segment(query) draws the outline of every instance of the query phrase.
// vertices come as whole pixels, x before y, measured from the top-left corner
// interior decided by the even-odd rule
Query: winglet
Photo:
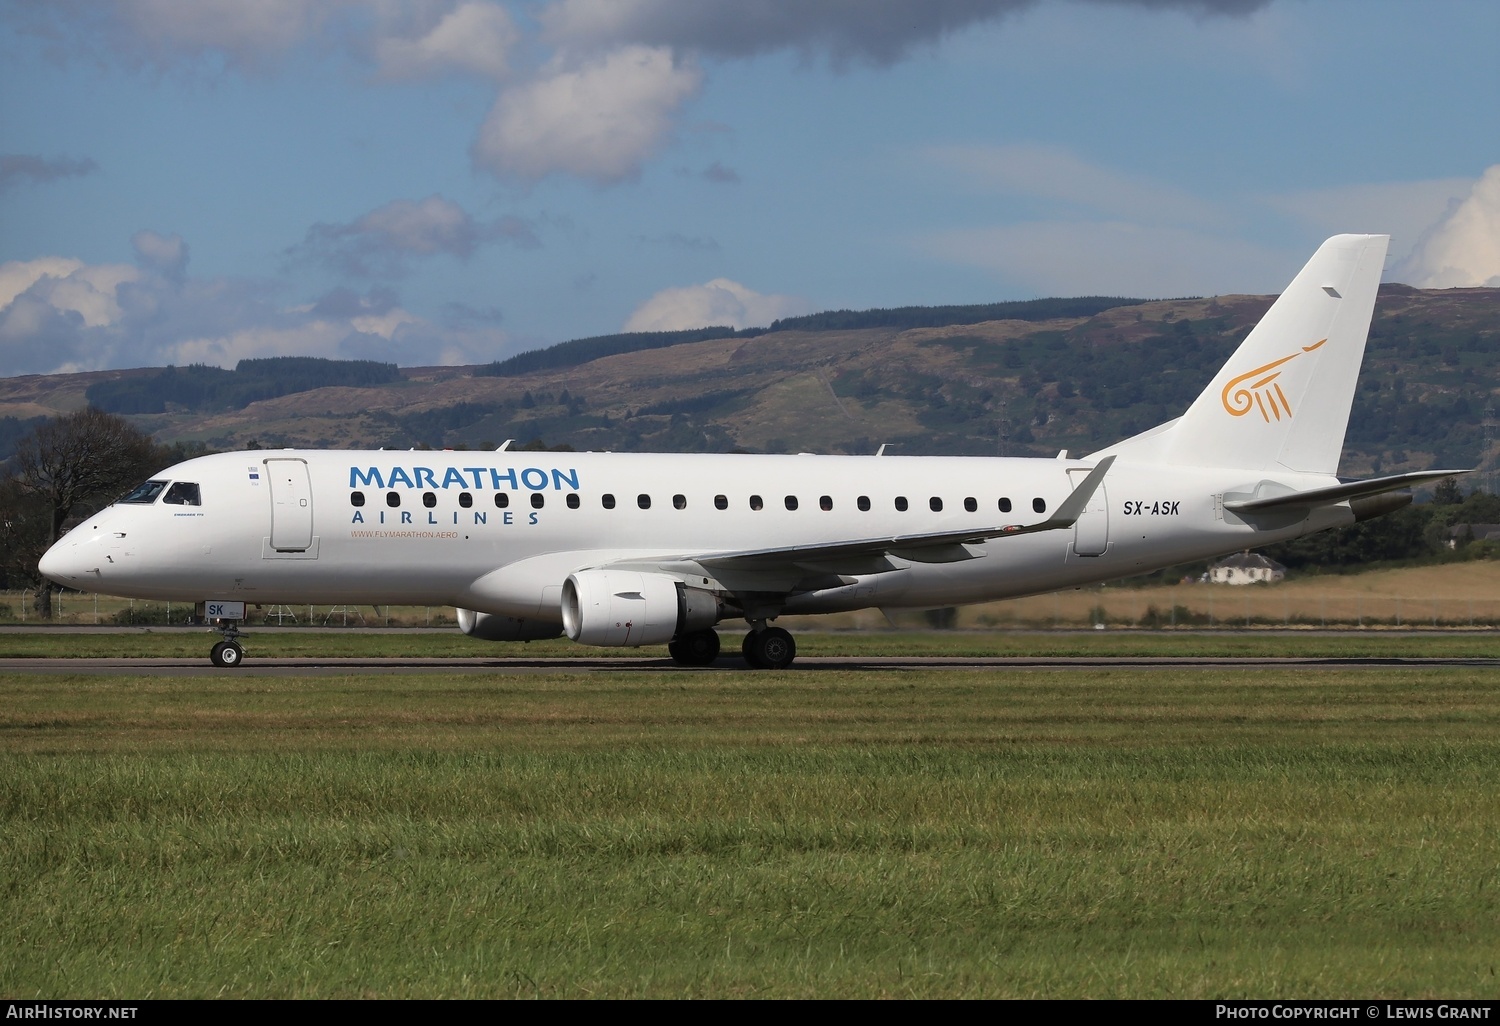
[[[1102,459],[1047,520],[1028,526],[1005,528],[1006,535],[1035,533],[1045,531],[1071,528],[1087,508],[1088,504],[1117,457],[1112,455]]]
[[[1112,455],[1102,459],[1068,497],[1047,521],[1037,527],[1040,529],[1062,529],[1072,527],[1085,510],[1116,458]]]

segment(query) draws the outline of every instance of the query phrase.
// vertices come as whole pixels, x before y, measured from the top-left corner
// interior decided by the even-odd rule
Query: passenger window
[[[642,493],[637,496],[638,507],[644,510],[651,508],[651,498],[648,494]]]
[[[1038,513],[1044,513],[1046,510],[1046,503],[1044,499],[1040,497],[1035,497],[1032,504],[1034,511]]]
[[[470,492],[461,492],[459,495],[459,503],[462,508],[471,508],[473,504],[473,498]]]
[[[930,509],[934,512],[940,512],[943,510],[944,506],[943,500],[939,497],[931,497],[929,502]]]
[[[355,491],[351,493],[350,499],[352,507],[363,507],[366,501],[364,493],[360,491]]]
[[[166,480],[150,480],[138,486],[119,500],[121,503],[148,504],[155,502],[167,485]]]
[[[761,496],[757,495],[751,495],[749,498],[749,505],[752,511],[758,511],[763,509],[763,500]]]
[[[544,507],[545,501],[544,495],[539,492],[531,494],[530,502],[532,507],[536,509],[540,509]]]
[[[395,491],[388,491],[386,495],[386,502],[388,507],[396,508],[400,506],[400,494]]]
[[[894,503],[896,511],[907,511],[908,507],[908,501],[906,497],[902,496],[897,496]]]
[[[569,509],[577,509],[580,505],[580,499],[577,493],[569,493],[566,497],[566,503]]]
[[[685,509],[687,505],[687,501],[684,495],[678,494],[673,496],[673,504],[674,508],[680,510]]]
[[[723,510],[727,509],[728,505],[728,501],[726,496],[721,494],[714,497],[714,504],[716,509]]]
[[[819,503],[820,505],[820,509],[824,511],[831,511],[833,508],[833,501],[831,496],[824,495],[820,497]]]
[[[601,498],[601,502],[604,509],[614,509],[616,505],[615,495],[608,493],[604,493]]]
[[[967,512],[976,512],[978,507],[976,499],[972,497],[966,497],[964,500],[964,507]]]
[[[868,496],[862,496],[857,497],[857,508],[861,511],[869,511],[871,507],[871,502]]]
[[[508,493],[500,492],[496,492],[494,498],[494,503],[497,508],[503,509],[509,507],[509,498]]]
[[[1007,497],[1001,497],[998,504],[1000,512],[1009,513],[1012,509],[1012,501]]]
[[[197,506],[201,505],[201,497],[200,488],[197,483],[183,482],[175,482],[168,490],[162,500],[164,504],[186,505]]]
[[[434,508],[437,504],[437,498],[434,492],[428,491],[423,493],[422,499],[424,507],[429,508]]]
[[[795,511],[798,507],[798,500],[796,496],[789,495],[785,497],[784,502],[785,508],[790,511]]]

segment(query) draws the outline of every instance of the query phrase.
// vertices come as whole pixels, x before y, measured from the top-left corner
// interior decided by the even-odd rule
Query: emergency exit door
[[[1108,517],[1108,503],[1105,484],[1101,482],[1091,498],[1086,508],[1074,525],[1073,552],[1080,556],[1101,556],[1108,547],[1109,530]],[[1075,488],[1088,476],[1089,469],[1068,470],[1070,485]]]
[[[313,512],[309,473],[306,462],[299,459],[267,459],[266,464],[272,504],[271,548],[279,552],[305,551],[311,546],[313,535]]]

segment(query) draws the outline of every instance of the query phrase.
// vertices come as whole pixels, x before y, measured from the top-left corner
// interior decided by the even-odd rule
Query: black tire
[[[221,641],[213,646],[211,650],[211,662],[216,666],[222,668],[235,668],[242,664],[243,656],[243,649],[237,642],[229,641]]]
[[[688,634],[668,644],[668,648],[673,660],[681,665],[692,666],[711,666],[720,652],[720,640],[716,632],[710,628]]]
[[[758,660],[758,652],[755,642],[756,632],[752,631],[743,638],[741,648],[743,657],[750,668],[765,668]]]
[[[796,646],[792,635],[782,628],[768,627],[761,631],[748,635],[743,647],[747,662],[754,668],[779,670],[787,668],[796,657]]]

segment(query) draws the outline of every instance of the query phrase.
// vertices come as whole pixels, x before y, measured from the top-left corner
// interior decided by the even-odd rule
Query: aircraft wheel
[[[234,668],[240,665],[243,659],[243,649],[237,642],[229,641],[221,641],[213,646],[211,650],[211,662],[216,666],[222,668]]]
[[[746,634],[742,641],[742,654],[748,666],[752,668],[765,668],[758,661],[757,648],[755,642],[756,632],[752,631]]]
[[[710,628],[690,633],[679,639],[672,641],[668,646],[669,652],[674,661],[681,665],[692,666],[707,666],[714,662],[720,652],[720,640],[716,632]]]
[[[792,663],[796,654],[796,646],[792,635],[784,629],[769,627],[757,632],[753,632],[747,636],[743,649],[747,661],[752,667],[766,669],[784,669]]]

